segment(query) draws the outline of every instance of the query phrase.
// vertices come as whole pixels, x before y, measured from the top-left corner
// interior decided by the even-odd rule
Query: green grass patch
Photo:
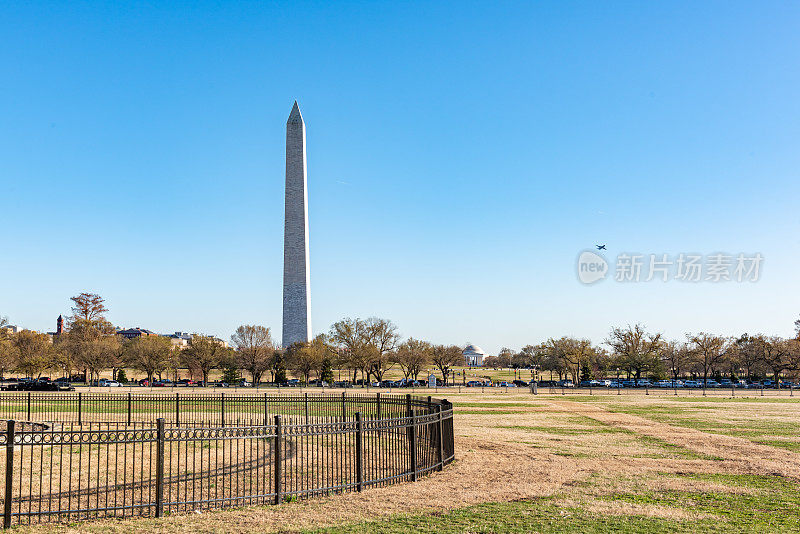
[[[588,428],[566,427],[539,426],[535,425],[502,425],[498,428],[518,430],[529,432],[539,432],[557,435],[580,435],[610,433],[627,433],[627,431],[610,427],[592,427]]]
[[[459,509],[443,513],[397,515],[384,520],[353,523],[330,528],[304,531],[316,533],[373,533],[390,534],[411,532],[452,534],[471,533],[563,533],[568,532],[594,534],[611,532],[624,533],[646,532],[655,534],[679,532],[692,532],[693,525],[676,521],[632,515],[628,516],[604,516],[593,514],[581,509],[560,507],[552,503],[551,499],[500,503],[491,503]]]
[[[795,532],[800,530],[800,486],[779,477],[769,476],[708,474],[687,475],[686,478],[716,482],[735,488],[745,488],[753,491],[746,493],[739,493],[719,491],[694,492],[690,491],[650,491],[611,496],[608,500],[618,500],[638,504],[664,506],[717,517],[716,526],[720,531],[755,532]]]
[[[462,402],[458,401],[453,403],[456,409],[463,407],[478,407],[493,408],[516,407],[540,407],[545,406],[541,403],[527,402]]]

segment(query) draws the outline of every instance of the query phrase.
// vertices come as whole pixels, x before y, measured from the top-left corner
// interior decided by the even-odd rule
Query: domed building
[[[468,366],[483,366],[483,359],[485,358],[486,354],[481,348],[473,344],[468,344],[462,352]]]

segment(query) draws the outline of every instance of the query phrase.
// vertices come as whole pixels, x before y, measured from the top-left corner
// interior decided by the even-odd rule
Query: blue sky
[[[611,326],[639,322],[672,338],[700,329],[727,335],[749,332],[789,335],[798,313],[800,157],[800,3],[717,2],[402,2],[166,2],[17,2],[5,4],[0,24],[0,227],[5,237],[0,258],[0,312],[21,326],[48,331],[69,307],[69,297],[86,290],[106,297],[114,324],[163,331],[200,331],[228,337],[238,324],[258,322],[280,333],[285,121],[296,98],[307,124],[313,331],[319,333],[340,317],[375,315],[394,319],[403,334],[448,343],[474,342],[491,352],[568,334],[602,341]],[[757,283],[578,283],[575,264],[579,252],[607,242],[610,261],[620,253],[762,253],[763,270]]]

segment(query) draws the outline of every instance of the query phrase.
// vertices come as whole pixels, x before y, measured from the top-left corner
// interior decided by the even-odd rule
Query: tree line
[[[706,381],[726,376],[734,381],[742,379],[760,379],[771,375],[777,383],[783,377],[800,377],[800,336],[793,338],[774,336],[742,334],[736,337],[726,337],[704,332],[687,334],[683,340],[666,340],[662,334],[649,332],[640,324],[632,326],[612,328],[602,345],[594,345],[587,339],[571,337],[551,338],[541,344],[524,346],[518,353],[504,348],[498,355],[485,358],[483,367],[504,368],[529,368],[557,375],[559,379],[569,378],[576,382],[615,375],[637,380],[641,378],[674,379],[690,376]],[[800,319],[795,324],[800,335]]]
[[[464,364],[461,349],[454,345],[437,345],[412,338],[403,341],[396,326],[389,320],[377,318],[347,318],[335,323],[327,334],[321,334],[308,343],[296,343],[285,349],[279,348],[273,340],[269,328],[259,325],[242,325],[237,328],[228,347],[212,336],[194,335],[186,347],[174,347],[170,339],[162,336],[145,336],[129,339],[121,338],[106,317],[108,310],[102,297],[92,293],[82,293],[72,298],[71,314],[61,335],[55,336],[24,330],[12,334],[0,328],[0,372],[13,371],[35,379],[46,372],[57,371],[70,378],[77,370],[87,382],[97,381],[101,373],[111,371],[113,377],[124,381],[126,368],[142,372],[152,384],[155,377],[177,377],[180,370],[187,369],[192,376],[207,384],[212,371],[222,371],[222,381],[237,383],[245,372],[255,384],[268,377],[271,382],[286,383],[289,373],[307,382],[315,379],[332,383],[334,369],[343,369],[352,373],[352,382],[382,381],[389,368],[399,367],[406,378],[416,380],[423,371],[434,365],[446,382],[455,368]],[[7,318],[0,318],[0,327],[8,325]]]
[[[34,378],[54,369],[69,377],[76,371],[83,373],[86,381],[98,380],[100,374],[110,370],[114,378],[123,379],[125,368],[144,373],[150,381],[165,374],[177,378],[179,370],[188,370],[192,377],[207,383],[212,371],[221,371],[223,380],[230,383],[238,382],[243,374],[249,375],[253,383],[260,383],[268,376],[271,382],[284,383],[290,374],[308,383],[313,379],[332,383],[334,369],[346,370],[352,383],[381,382],[389,369],[398,368],[406,380],[417,380],[432,367],[446,384],[452,377],[453,369],[465,365],[462,347],[436,344],[411,337],[403,340],[394,322],[380,318],[345,318],[333,324],[327,333],[319,335],[307,343],[296,343],[283,350],[273,341],[269,328],[258,325],[242,325],[237,328],[228,347],[212,336],[194,335],[187,347],[174,347],[168,337],[152,336],[123,340],[106,317],[108,311],[103,298],[96,294],[82,293],[72,298],[71,314],[67,319],[66,330],[55,338],[27,330],[9,334],[5,328],[8,319],[0,317],[0,372],[11,370]],[[649,332],[641,325],[613,328],[601,345],[594,345],[587,339],[566,336],[527,346],[516,352],[504,348],[497,356],[486,357],[482,366],[498,368],[528,368],[577,381],[616,375],[630,378],[676,379],[689,375],[707,380],[725,375],[733,380],[762,378],[770,374],[776,378],[800,375],[800,323],[795,321],[798,338],[746,334],[736,337],[725,337],[704,332],[687,334],[683,340],[666,340],[661,333]]]

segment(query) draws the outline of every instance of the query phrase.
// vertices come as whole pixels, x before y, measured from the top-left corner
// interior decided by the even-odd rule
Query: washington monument
[[[285,348],[296,342],[308,342],[311,338],[310,307],[309,297],[310,281],[307,186],[306,151],[305,125],[296,101],[295,101],[287,122],[286,137],[285,225],[284,234],[283,316],[282,335],[282,346]]]

